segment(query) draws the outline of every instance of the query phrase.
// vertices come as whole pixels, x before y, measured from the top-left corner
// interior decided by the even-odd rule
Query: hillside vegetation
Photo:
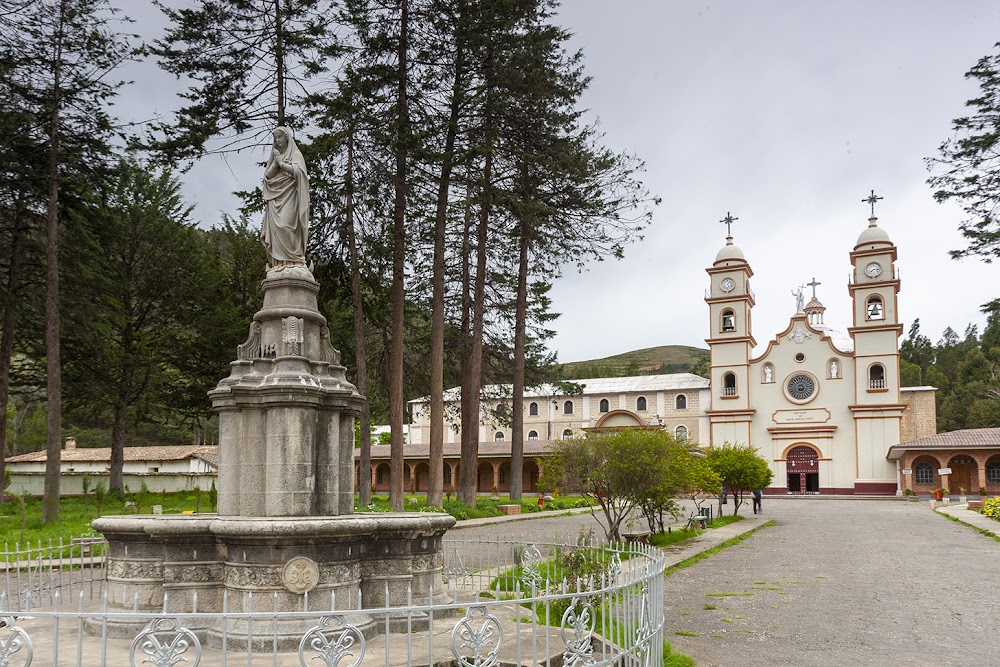
[[[677,345],[666,345],[631,351],[601,359],[564,363],[561,368],[564,379],[573,379],[607,377],[624,377],[628,376],[691,372],[707,377],[709,353],[707,349]]]

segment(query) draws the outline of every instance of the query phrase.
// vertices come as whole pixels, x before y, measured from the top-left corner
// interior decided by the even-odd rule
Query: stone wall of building
[[[910,442],[917,439],[937,434],[936,411],[936,389],[932,387],[904,387],[900,389],[900,400],[908,406],[902,416],[902,434],[901,443]]]

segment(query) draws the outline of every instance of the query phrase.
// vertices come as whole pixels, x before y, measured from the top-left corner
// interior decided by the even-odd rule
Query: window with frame
[[[676,397],[675,402],[675,408],[678,410],[683,410],[687,409],[687,402],[686,395],[681,394]]]
[[[723,396],[737,396],[736,377],[734,373],[728,372],[723,375]]]
[[[886,389],[885,368],[880,363],[874,363],[869,368],[869,389]]]
[[[529,405],[529,416],[538,416],[539,412],[539,407],[537,402],[531,402]]]
[[[636,405],[636,411],[647,411],[647,399],[641,396],[637,398]]]
[[[604,413],[609,412],[609,403],[608,399],[601,399],[599,405],[599,412]]]
[[[562,436],[564,439],[573,437],[572,436],[572,430],[570,429],[565,429],[562,434]]]
[[[376,471],[376,484],[380,485],[383,484],[383,472],[381,468]]]
[[[987,463],[986,470],[986,479],[988,483],[1000,484],[1000,461],[991,461]]]
[[[496,406],[494,413],[498,419],[502,419],[506,418],[507,414],[507,408],[505,404],[501,403]]]
[[[450,485],[451,481],[451,468],[449,465],[445,465],[443,471],[443,481],[445,485]]]
[[[675,438],[678,440],[685,440],[688,434],[688,430],[685,426],[681,425],[675,429]]]
[[[566,401],[564,404],[564,408],[563,410],[564,414],[573,414],[573,402],[571,401]]]
[[[496,432],[494,437],[495,441],[496,442],[500,442],[504,441],[505,437],[503,432]]]
[[[914,479],[916,484],[932,484],[934,481],[934,473],[932,465],[926,462],[919,462],[914,467]]]
[[[528,434],[527,438],[529,441],[538,440],[538,435],[537,431],[533,430],[532,430],[528,432]]]
[[[502,484],[506,483],[506,474],[504,469],[501,469],[498,474],[498,480],[500,484]]]

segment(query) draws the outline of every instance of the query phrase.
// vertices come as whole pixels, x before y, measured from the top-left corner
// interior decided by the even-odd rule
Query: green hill
[[[695,372],[700,375],[707,375],[709,354],[708,350],[689,346],[667,345],[632,351],[600,359],[562,363],[563,376],[567,379],[607,377],[619,377],[688,372]]]

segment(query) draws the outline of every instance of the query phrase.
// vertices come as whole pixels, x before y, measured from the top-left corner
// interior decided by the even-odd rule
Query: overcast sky
[[[1000,4],[983,0],[927,0],[808,2],[792,0],[706,2],[699,0],[566,0],[558,20],[575,34],[570,46],[582,49],[592,83],[582,102],[600,122],[608,146],[635,153],[647,161],[646,184],[663,200],[643,241],[627,248],[624,261],[595,264],[583,275],[570,268],[553,289],[557,336],[553,343],[561,361],[591,359],[662,344],[706,345],[709,309],[702,299],[709,280],[704,271],[725,241],[725,226],[717,222],[732,211],[734,238],[754,270],[754,335],[762,347],[786,326],[796,307],[790,290],[814,278],[822,284],[816,292],[827,308],[826,325],[846,330],[851,318],[848,292],[849,254],[866,223],[870,208],[860,201],[873,189],[885,199],[875,207],[879,222],[898,247],[901,278],[900,313],[907,328],[919,316],[923,332],[936,341],[949,324],[961,333],[968,323],[983,324],[980,305],[1000,295],[996,269],[977,260],[951,261],[946,251],[964,246],[957,229],[960,210],[933,203],[924,162],[949,135],[951,122],[978,89],[962,75],[1000,39]],[[222,211],[235,211],[236,199],[228,193],[255,186],[262,154],[204,160],[185,176],[186,193],[204,224],[216,224]],[[127,73],[137,83],[124,90],[117,108],[128,119],[168,112],[178,106],[170,81],[146,62]],[[128,7],[143,35],[157,34],[163,20],[143,3]]]

